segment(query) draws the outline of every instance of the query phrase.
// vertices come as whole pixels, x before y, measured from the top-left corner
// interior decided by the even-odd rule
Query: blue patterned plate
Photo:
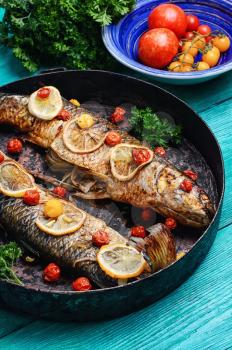
[[[178,73],[155,69],[144,65],[138,62],[137,57],[138,42],[141,35],[148,29],[147,24],[147,19],[151,10],[158,5],[168,1],[162,0],[138,0],[135,9],[121,20],[117,25],[112,25],[104,27],[102,31],[103,40],[106,47],[113,57],[126,66],[138,72],[148,75],[148,76],[160,81],[173,84],[183,84],[183,85],[200,83],[214,78],[232,69],[232,47],[225,53],[221,57],[217,66],[205,71]],[[191,0],[187,1],[177,0],[171,2],[182,7],[186,13],[193,14],[198,16],[202,24],[208,24],[214,30],[218,30],[229,36],[232,42],[232,0],[203,0],[197,1]]]

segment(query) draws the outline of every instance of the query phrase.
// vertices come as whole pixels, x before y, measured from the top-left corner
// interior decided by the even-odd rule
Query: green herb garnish
[[[13,267],[16,261],[22,254],[22,252],[15,242],[11,242],[8,244],[0,245],[0,278],[8,281],[12,281],[16,283],[21,285],[23,284],[14,272]]]
[[[36,70],[41,66],[58,65],[74,69],[84,69],[93,68],[102,69],[113,68],[116,62],[108,53],[103,44],[101,36],[101,26],[116,22],[124,15],[130,11],[135,3],[135,0],[0,0],[0,7],[6,8],[5,14],[2,22],[0,22],[0,43],[12,48],[15,55],[23,64],[25,68],[32,72]]]
[[[137,136],[148,143],[152,147],[156,146],[160,146],[167,147],[171,143],[176,144],[176,145],[181,143],[182,131],[182,127],[178,125],[174,125],[170,123],[167,119],[158,117],[152,110],[151,108],[140,109],[134,107],[131,112],[130,123]]]

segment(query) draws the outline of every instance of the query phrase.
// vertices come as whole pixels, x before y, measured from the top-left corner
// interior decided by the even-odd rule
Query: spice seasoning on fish
[[[7,150],[9,154],[18,154],[22,152],[23,147],[22,143],[19,139],[13,138],[14,139],[10,139],[7,144]]]
[[[164,147],[158,147],[160,146],[156,147],[155,146],[154,153],[162,157],[164,157],[166,154],[166,149],[165,151]]]
[[[177,225],[176,221],[172,218],[166,218],[165,222],[165,226],[169,228],[170,230],[175,229]]]
[[[109,244],[110,241],[108,233],[104,231],[99,231],[95,233],[94,233],[92,237],[92,240],[93,244],[97,246],[97,247],[101,247],[101,246]]]
[[[76,291],[87,291],[93,289],[91,284],[88,278],[84,277],[80,277],[76,279],[72,284],[73,289]]]
[[[107,145],[112,147],[116,145],[121,143],[121,137],[119,133],[117,132],[112,131],[108,133],[106,137],[105,142]]]
[[[67,191],[64,187],[60,186],[58,186],[54,188],[52,192],[56,195],[62,198],[65,198],[66,197],[68,192]]]
[[[40,195],[38,191],[36,190],[29,190],[27,191],[26,191],[23,197],[23,202],[26,204],[31,206],[38,205],[40,200]]]
[[[70,119],[71,115],[67,110],[63,109],[61,109],[61,110],[57,116],[57,119],[61,120],[66,121]]]
[[[37,97],[41,99],[45,99],[48,98],[51,92],[51,90],[49,88],[45,87],[40,89],[39,89],[37,93]]]
[[[191,181],[189,180],[183,180],[183,181],[180,185],[180,189],[186,192],[191,192],[191,191],[193,187],[193,185]]]
[[[115,124],[122,122],[125,118],[126,110],[120,107],[116,107],[114,112],[113,112],[111,116],[110,121]]]
[[[136,227],[132,227],[131,230],[131,236],[137,237],[144,238],[146,237],[146,233],[145,228],[144,226],[134,226]]]
[[[3,154],[0,153],[0,165],[4,160],[5,159]]]
[[[43,277],[46,282],[54,282],[58,281],[61,277],[61,271],[59,267],[59,266],[54,263],[50,263],[44,270],[43,273]]]
[[[151,156],[150,152],[146,149],[133,149],[132,153],[133,157],[134,160],[137,165],[140,165],[148,161],[151,157]]]
[[[189,169],[190,170],[187,170],[183,171],[183,173],[194,181],[196,181],[198,177],[198,174]]]

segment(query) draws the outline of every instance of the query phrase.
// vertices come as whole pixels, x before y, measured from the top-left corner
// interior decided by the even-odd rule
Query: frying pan
[[[130,77],[110,72],[100,71],[52,71],[11,83],[0,88],[0,92],[29,94],[43,85],[54,85],[60,90],[62,95],[68,99],[77,97],[80,102],[93,99],[101,103],[116,106],[126,102],[139,106],[149,106],[155,110],[162,110],[172,115],[176,122],[182,124],[185,137],[191,141],[200,152],[213,172],[216,182],[219,199],[215,216],[210,225],[197,240],[189,252],[179,260],[166,268],[147,277],[124,286],[120,286],[106,289],[84,292],[78,292],[54,290],[43,290],[28,283],[24,286],[20,286],[4,281],[0,281],[0,296],[5,304],[11,309],[48,319],[66,321],[64,320],[87,321],[118,317],[138,310],[154,302],[175,289],[188,278],[205,257],[213,242],[217,231],[224,191],[224,168],[220,148],[212,132],[200,117],[185,103],[173,95],[155,85]]]

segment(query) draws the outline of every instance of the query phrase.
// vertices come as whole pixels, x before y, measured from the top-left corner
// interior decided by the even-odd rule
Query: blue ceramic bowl
[[[148,30],[147,19],[149,14],[152,9],[162,3],[168,2],[165,0],[138,0],[135,9],[121,20],[117,25],[112,25],[104,27],[102,33],[104,44],[113,57],[126,66],[140,73],[145,74],[159,81],[174,84],[180,84],[184,85],[200,83],[214,78],[232,69],[232,45],[226,53],[223,53],[217,66],[208,70],[196,72],[192,72],[178,73],[155,69],[144,65],[139,62],[137,58],[138,42],[141,35]],[[191,0],[186,1],[178,0],[172,0],[171,2],[179,6],[188,14],[194,14],[199,17],[201,24],[208,24],[214,30],[218,30],[229,36],[232,42],[232,0],[201,0],[197,1]]]

